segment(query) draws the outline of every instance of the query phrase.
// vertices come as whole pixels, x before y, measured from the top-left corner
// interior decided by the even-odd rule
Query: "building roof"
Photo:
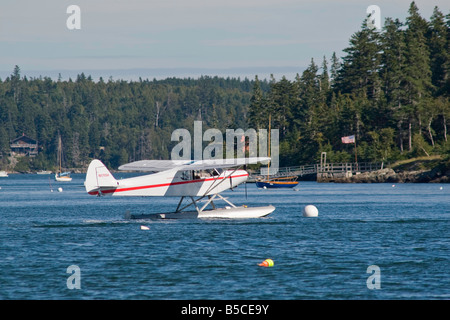
[[[26,144],[37,144],[37,140],[34,139],[29,137],[24,134],[23,135],[18,137],[11,141],[11,144],[19,144],[23,143]]]

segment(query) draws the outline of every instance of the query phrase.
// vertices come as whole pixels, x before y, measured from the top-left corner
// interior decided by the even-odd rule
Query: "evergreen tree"
[[[297,103],[297,99],[298,93],[297,93],[295,85],[284,76],[283,76],[281,80],[277,82],[276,81],[272,81],[270,93],[268,98],[268,102],[269,106],[268,111],[271,115],[273,128],[279,128],[280,139],[286,135],[290,128],[292,123],[292,111],[294,110]]]
[[[417,6],[412,2],[409,9],[409,15],[406,20],[405,42],[406,44],[404,76],[405,74],[405,88],[404,92],[406,100],[406,104],[402,107],[402,111],[407,119],[408,123],[408,150],[412,150],[413,123],[417,120],[417,126],[420,131],[422,125],[424,113],[427,109],[427,105],[430,101],[430,94],[432,90],[429,52],[426,37],[428,30],[428,24],[419,14]]]
[[[384,27],[384,32],[381,43],[383,48],[383,52],[381,56],[382,68],[380,71],[380,75],[382,79],[383,86],[383,90],[387,100],[387,103],[398,108],[404,103],[403,98],[402,86],[403,78],[403,70],[405,67],[405,47],[404,32],[401,30],[402,24],[397,18],[394,22],[391,18],[387,18]]]
[[[261,128],[267,128],[268,115],[267,112],[267,107],[264,95],[263,94],[258,76],[255,76],[255,80],[254,82],[252,96],[250,100],[249,113],[249,121],[250,127],[257,130]]]
[[[380,62],[380,51],[381,51],[378,32],[367,27],[366,22],[363,22],[361,30],[352,35],[349,48],[342,50],[348,54],[343,58],[343,63],[336,80],[336,88],[343,93],[353,93],[365,95],[370,98],[377,99],[379,98],[381,84],[379,78]]]
[[[325,55],[323,58],[321,69],[322,67],[322,73],[319,77],[319,85],[321,93],[325,96],[324,97],[327,95],[330,89],[330,79],[328,71],[328,66],[327,61]]]
[[[448,66],[450,54],[448,50],[447,29],[444,16],[441,11],[439,11],[438,7],[435,7],[429,23],[429,27],[427,35],[430,55],[431,81],[433,85],[437,89],[436,96],[443,94],[445,81],[448,77],[449,70],[445,67]]]
[[[331,58],[330,73],[330,81],[331,87],[335,88],[339,70],[341,68],[341,64],[338,59],[335,52],[334,51]]]
[[[406,48],[404,32],[401,28],[403,24],[398,19],[394,20],[387,17],[384,27],[384,31],[381,42],[383,48],[383,52],[381,57],[382,67],[380,71],[380,75],[382,79],[383,87],[389,114],[396,123],[398,130],[397,135],[397,139],[400,150],[403,152],[403,124],[407,121],[401,107],[406,104],[404,88],[405,82],[404,76],[405,60],[405,52]]]

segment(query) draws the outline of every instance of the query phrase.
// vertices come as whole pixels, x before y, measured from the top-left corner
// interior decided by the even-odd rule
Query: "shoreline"
[[[438,167],[428,170],[394,171],[396,170],[389,168],[368,172],[360,173],[345,177],[328,177],[318,178],[316,182],[324,183],[328,183],[332,182],[337,183],[450,183],[450,170],[445,170],[445,171]]]
[[[369,172],[361,172],[353,173],[349,172],[345,175],[325,176],[308,175],[302,177],[298,177],[298,181],[316,181],[319,183],[450,183],[450,167],[449,163],[441,162],[433,163],[433,165],[426,168],[423,167],[424,161],[420,160],[411,163],[405,166],[403,165],[391,167]],[[55,172],[47,174],[39,174],[40,170],[36,171],[21,172],[15,171],[7,171],[7,175],[14,174],[28,174],[48,176],[53,176]],[[87,168],[82,167],[80,168],[71,168],[67,170],[74,174],[86,174]],[[117,170],[110,170],[113,173],[124,172]],[[247,183],[255,182],[250,179]]]

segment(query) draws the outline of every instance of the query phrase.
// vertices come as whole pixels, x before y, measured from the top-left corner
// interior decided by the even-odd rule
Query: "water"
[[[390,184],[320,184],[313,182],[301,182],[297,190],[262,190],[248,183],[248,200],[243,186],[223,194],[237,204],[252,206],[272,204],[277,210],[266,218],[242,220],[213,220],[127,221],[123,217],[126,210],[136,213],[165,212],[177,206],[178,198],[146,198],[94,197],[86,194],[83,187],[84,175],[73,175],[73,182],[58,183],[48,176],[34,175],[11,175],[0,180],[0,299],[215,299],[219,300],[264,299],[290,300],[305,299],[450,299],[449,250],[450,184],[399,184],[394,187]],[[68,289],[67,280],[72,274],[66,270],[71,264],[80,267],[80,289]],[[319,209],[319,218],[304,218],[301,211],[307,204],[313,204]],[[381,274],[369,283],[380,284],[380,289],[368,289],[367,279],[376,275],[366,270],[371,265],[377,265]],[[256,265],[267,258],[274,259],[274,267],[266,268]],[[140,225],[147,225],[151,230],[141,230]]]

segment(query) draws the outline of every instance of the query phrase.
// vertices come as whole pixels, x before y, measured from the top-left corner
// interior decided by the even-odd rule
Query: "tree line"
[[[292,82],[283,77],[279,82],[272,78],[267,93],[261,88],[256,77],[249,110],[249,123],[253,128],[267,127],[270,114],[273,126],[280,129],[280,161],[284,164],[312,163],[319,160],[321,152],[327,152],[327,159],[334,162],[352,162],[356,151],[358,161],[391,161],[417,156],[450,153],[447,130],[447,123],[450,116],[449,94],[450,90],[450,15],[445,16],[436,6],[429,21],[421,17],[417,5],[411,2],[405,23],[397,19],[387,18],[381,31],[371,28],[364,20],[360,30],[352,35],[342,59],[338,59],[334,53],[329,61],[324,57],[320,68],[313,59],[307,69]],[[341,136],[356,136],[356,146],[341,143]]]
[[[126,81],[109,79],[105,82],[101,77],[97,83],[83,73],[73,80],[64,81],[43,77],[29,79],[20,75],[20,67],[16,66],[11,76],[0,82],[0,165],[4,167],[10,166],[10,141],[23,134],[37,140],[39,144],[39,155],[32,159],[26,157],[20,158],[19,167],[21,171],[55,168],[57,164],[58,137],[61,136],[63,148],[63,167],[68,168],[85,167],[92,158],[99,158],[113,168],[130,161],[145,159],[169,159],[171,150],[177,142],[171,142],[171,133],[178,128],[185,128],[192,132],[194,120],[202,120],[204,129],[216,128],[224,132],[226,128],[245,128],[253,81],[237,78],[224,78],[204,76],[197,79],[178,79]]]

